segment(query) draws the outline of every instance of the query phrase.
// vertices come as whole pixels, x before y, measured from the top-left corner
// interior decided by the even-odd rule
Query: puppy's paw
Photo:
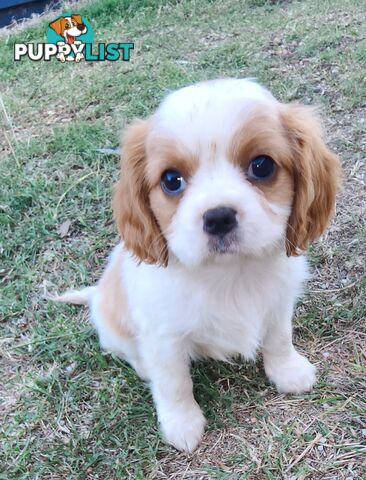
[[[296,352],[294,352],[288,357],[282,359],[271,357],[267,357],[265,360],[265,370],[268,377],[276,386],[278,392],[287,393],[299,394],[311,390],[316,380],[316,368],[303,356]]]
[[[175,411],[163,416],[160,421],[163,435],[166,442],[172,445],[177,449],[181,451],[192,452],[196,449],[202,438],[206,421],[198,405],[196,404],[191,404],[186,409],[180,408]]]

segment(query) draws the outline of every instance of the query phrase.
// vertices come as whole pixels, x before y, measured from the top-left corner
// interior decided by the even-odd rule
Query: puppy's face
[[[72,44],[75,38],[86,33],[88,28],[83,23],[82,19],[80,15],[73,15],[70,17],[61,17],[53,22],[49,25],[57,34],[64,37],[67,43]]]
[[[339,168],[337,159],[327,149],[321,139],[317,122],[312,110],[306,107],[280,104],[265,89],[248,80],[221,80],[193,85],[169,95],[151,119],[133,124],[127,131],[123,148],[121,179],[117,186],[114,204],[117,223],[127,248],[143,261],[167,265],[170,256],[174,255],[183,265],[190,266],[220,260],[237,261],[239,256],[262,256],[279,249],[286,249],[288,255],[295,255],[324,231],[333,210]]]

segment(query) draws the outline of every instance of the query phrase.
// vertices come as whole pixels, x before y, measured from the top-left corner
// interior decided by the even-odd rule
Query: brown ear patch
[[[60,18],[49,24],[49,27],[53,29],[58,35],[62,36],[62,34],[65,29],[66,20],[64,17],[60,17]]]
[[[150,203],[150,189],[146,176],[146,164],[147,160],[146,145],[146,139],[149,128],[149,120],[137,121],[128,128],[124,136],[121,166],[120,178],[116,185],[113,204],[115,218],[119,231],[127,249],[142,261],[148,263],[166,266],[168,262],[168,253],[167,244],[152,210]]]
[[[281,120],[292,149],[292,165],[294,188],[294,197],[291,214],[288,222],[286,244],[287,256],[297,255],[307,248],[310,243],[316,239],[325,231],[334,212],[336,194],[340,185],[341,173],[341,168],[339,160],[327,147],[322,138],[322,132],[319,119],[314,108],[296,104],[282,105]]]
[[[78,25],[83,24],[82,18],[81,15],[77,14],[76,15],[72,15],[71,18],[77,22]]]

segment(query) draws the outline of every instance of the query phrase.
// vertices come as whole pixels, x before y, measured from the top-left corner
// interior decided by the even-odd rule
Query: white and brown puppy
[[[310,390],[315,382],[315,367],[293,347],[291,321],[295,303],[307,274],[306,258],[300,253],[325,230],[333,211],[340,172],[339,160],[327,148],[322,139],[319,124],[313,109],[295,104],[281,104],[264,88],[250,80],[223,79],[195,84],[170,94],[150,118],[134,122],[128,129],[124,138],[120,178],[114,195],[114,211],[122,242],[114,250],[98,286],[65,294],[63,301],[90,304],[92,320],[99,334],[101,345],[125,359],[134,367],[139,375],[150,382],[163,434],[166,440],[180,450],[193,451],[203,436],[205,419],[193,395],[190,368],[191,361],[203,357],[225,360],[238,356],[253,360],[258,349],[262,350],[266,374],[280,392],[298,393]]]
[[[81,15],[73,15],[69,17],[61,17],[49,24],[49,27],[53,29],[58,35],[64,38],[64,42],[56,42],[60,45],[65,44],[73,45],[71,44],[78,44],[82,43],[78,40],[74,40],[80,36],[86,33],[88,29],[86,25],[84,24]],[[85,56],[79,51],[74,58],[71,54],[67,58],[63,53],[59,53],[57,57],[63,64],[66,60],[79,62]]]

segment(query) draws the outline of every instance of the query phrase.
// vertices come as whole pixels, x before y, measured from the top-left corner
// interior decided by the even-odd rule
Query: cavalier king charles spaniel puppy
[[[190,365],[195,359],[210,358],[226,361],[236,357],[254,360],[257,350],[262,350],[265,373],[279,392],[299,394],[310,390],[316,379],[314,367],[292,344],[292,317],[295,303],[308,272],[306,260],[302,254],[309,244],[323,233],[333,213],[340,172],[339,160],[324,144],[318,119],[313,108],[296,104],[282,104],[267,90],[250,79],[221,79],[192,85],[169,94],[154,114],[129,126],[124,135],[120,177],[113,198],[115,218],[122,240],[113,251],[98,285],[79,291],[71,291],[58,298],[62,301],[89,305],[93,322],[99,335],[101,346],[124,359],[150,384],[164,439],[177,449],[192,452],[201,440],[205,425],[205,418],[193,395]]]

